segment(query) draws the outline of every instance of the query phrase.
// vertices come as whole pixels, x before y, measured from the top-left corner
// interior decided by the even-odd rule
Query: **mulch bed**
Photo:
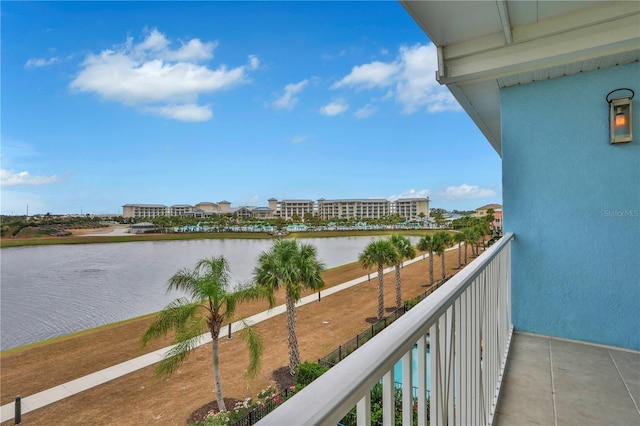
[[[272,375],[276,383],[278,391],[282,391],[295,385],[295,377],[290,375],[288,366],[283,366],[273,371]],[[211,412],[215,413],[219,412],[218,404],[216,400],[213,400],[193,412],[187,419],[186,424],[189,425],[204,421]],[[237,402],[241,402],[240,400],[231,398],[224,398],[225,406],[228,411],[232,411]]]
[[[214,412],[215,413],[219,412],[218,404],[216,400],[214,400],[201,407],[194,411],[187,419],[186,423],[187,425],[204,421],[207,417],[210,412]],[[225,407],[229,411],[233,409],[235,405],[239,400],[230,398],[224,398]]]

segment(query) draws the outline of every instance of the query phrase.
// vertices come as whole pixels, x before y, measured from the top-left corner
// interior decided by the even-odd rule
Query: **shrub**
[[[298,370],[295,378],[297,387],[303,387],[309,384],[328,370],[328,368],[317,364],[306,361],[298,366]]]

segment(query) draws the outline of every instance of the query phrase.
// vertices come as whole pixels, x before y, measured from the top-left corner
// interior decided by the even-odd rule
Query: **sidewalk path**
[[[142,369],[161,361],[165,355],[172,347],[168,346],[107,368],[26,397],[21,399],[21,413],[25,414],[45,406],[138,370]],[[256,324],[286,312],[286,306],[283,304],[266,311],[264,311],[243,320],[250,325]],[[368,281],[370,276],[368,275],[320,291],[320,297],[325,297],[362,283]],[[13,419],[15,415],[15,402],[11,402],[0,407],[0,423]],[[301,306],[318,300],[318,294],[315,293],[302,298],[295,306]],[[244,328],[243,321],[237,321],[231,324],[232,333],[238,332]],[[404,262],[403,266],[409,265],[428,257],[428,253]],[[200,346],[211,342],[211,337],[208,332],[201,336]],[[391,267],[384,270],[385,274],[393,272],[395,268]],[[457,250],[457,246],[446,250]],[[373,279],[377,274],[370,274]]]

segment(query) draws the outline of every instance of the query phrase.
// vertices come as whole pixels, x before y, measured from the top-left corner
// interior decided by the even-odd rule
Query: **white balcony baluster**
[[[353,406],[357,406],[357,425],[368,425],[371,421],[370,389],[382,378],[383,398],[383,425],[393,425],[395,416],[402,415],[404,425],[412,424],[413,386],[417,386],[417,420],[420,425],[426,424],[428,414],[432,425],[445,425],[492,424],[504,373],[513,329],[511,322],[511,262],[510,241],[515,237],[510,232],[436,291],[379,334],[263,419],[259,425],[278,425],[294,423],[320,425],[336,425]],[[402,413],[395,413],[394,364],[402,359]],[[413,344],[417,344],[417,383],[413,383],[411,370]],[[431,361],[427,364],[427,347]],[[431,399],[427,410],[427,393]]]

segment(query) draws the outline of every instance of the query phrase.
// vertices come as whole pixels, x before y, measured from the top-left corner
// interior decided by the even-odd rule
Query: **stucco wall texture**
[[[504,229],[516,233],[512,248],[513,320],[516,330],[640,350],[640,63],[633,64],[502,89],[501,93]],[[625,87],[637,92],[633,102],[634,141],[630,143],[611,145],[609,141],[609,112],[605,96],[612,90]]]

